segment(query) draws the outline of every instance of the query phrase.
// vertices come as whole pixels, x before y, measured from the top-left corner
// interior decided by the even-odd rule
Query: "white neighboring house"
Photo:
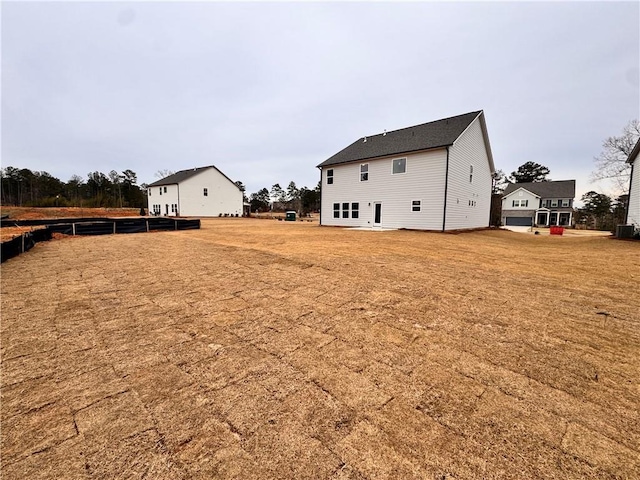
[[[638,160],[640,152],[640,140],[639,138],[627,161],[632,166],[630,184],[628,204],[626,224],[630,225],[634,225],[636,230],[640,230],[640,161]]]
[[[501,220],[502,224],[508,226],[571,226],[573,222],[573,208],[575,193],[575,180],[562,180],[560,181],[553,181],[518,183],[509,183],[503,193]]]
[[[243,193],[235,183],[214,166],[208,166],[179,171],[149,185],[147,191],[149,215],[178,216],[207,216],[212,217],[222,215],[242,216],[243,210]]]
[[[361,227],[399,228],[440,231],[488,227],[490,220],[492,177],[495,170],[483,111],[477,111],[415,126],[361,138],[319,165],[321,172],[321,225]]]

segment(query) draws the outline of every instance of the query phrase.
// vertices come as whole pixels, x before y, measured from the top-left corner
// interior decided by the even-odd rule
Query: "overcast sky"
[[[586,190],[607,188],[587,181],[604,138],[619,134],[630,120],[639,117],[640,3],[321,3],[94,3],[2,3],[2,165],[46,171],[66,182],[75,173],[86,179],[88,172],[132,169],[141,183],[152,183],[158,170],[178,170],[214,164],[234,180],[242,180],[249,193],[276,183],[315,187],[320,176],[315,166],[360,137],[484,109],[496,167],[509,173],[528,160],[549,166],[552,179],[578,179],[578,199]]]

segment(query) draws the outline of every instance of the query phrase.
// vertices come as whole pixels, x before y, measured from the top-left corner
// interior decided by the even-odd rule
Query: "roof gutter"
[[[443,219],[442,230],[444,233],[446,226],[446,212],[447,206],[448,184],[449,162],[449,152],[450,150],[448,145],[446,148],[446,160],[445,181],[444,198]]]

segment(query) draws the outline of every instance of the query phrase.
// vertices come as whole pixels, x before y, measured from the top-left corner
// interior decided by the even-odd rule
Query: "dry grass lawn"
[[[2,265],[1,384],[1,458],[3,479],[99,479],[326,478],[339,479],[640,478],[640,244],[595,237],[551,237],[492,231],[456,235],[405,231],[369,232],[265,220],[209,219],[196,231],[67,238],[42,244]]]

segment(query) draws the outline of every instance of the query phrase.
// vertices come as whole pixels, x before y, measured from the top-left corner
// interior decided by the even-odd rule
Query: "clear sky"
[[[528,160],[549,166],[552,179],[577,179],[578,196],[591,189],[605,190],[607,186],[587,183],[604,138],[619,134],[629,121],[640,116],[640,2],[334,3],[81,2],[23,3],[2,2],[2,147],[2,165],[45,171],[66,182],[74,173],[86,179],[88,172],[132,169],[141,183],[151,183],[157,170],[178,170],[214,164],[234,180],[242,180],[250,193],[278,182],[284,187],[292,179],[300,186],[315,187],[320,176],[315,166],[360,137],[484,109],[496,167],[509,173]]]

